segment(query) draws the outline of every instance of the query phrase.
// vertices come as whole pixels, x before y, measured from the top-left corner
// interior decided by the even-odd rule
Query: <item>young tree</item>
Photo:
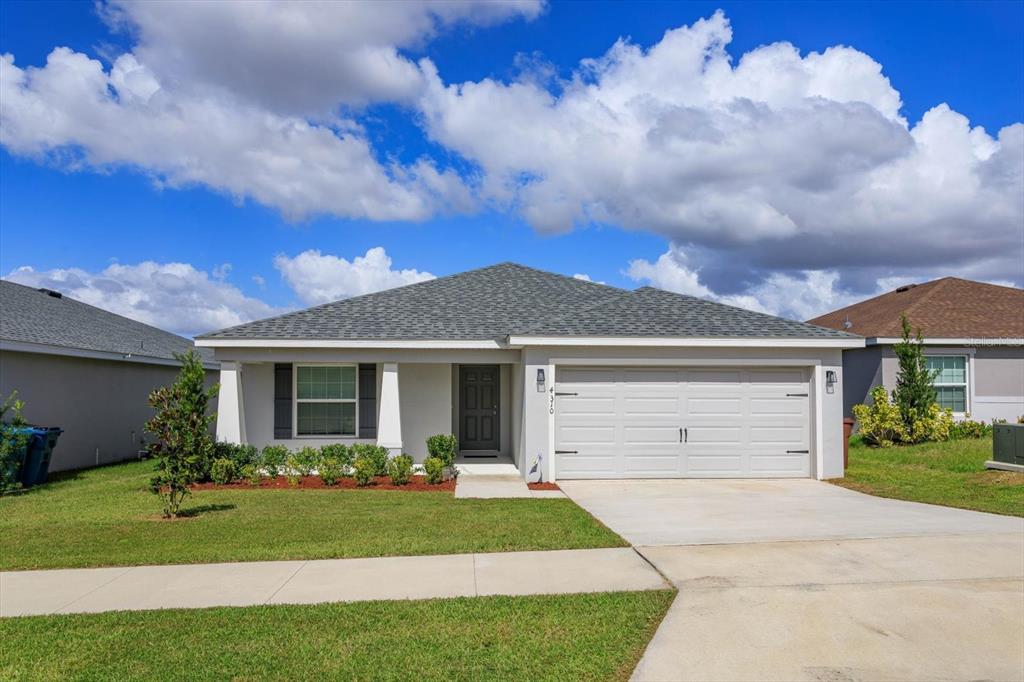
[[[16,489],[21,485],[18,481],[21,461],[24,457],[26,448],[29,442],[29,435],[25,428],[28,424],[22,415],[24,403],[17,399],[17,391],[13,391],[9,397],[0,401],[0,494]]]
[[[937,372],[928,370],[923,350],[923,339],[920,327],[912,337],[910,322],[905,315],[901,315],[902,341],[892,346],[898,358],[899,364],[896,386],[893,392],[893,399],[899,409],[901,417],[909,432],[915,421],[927,415],[931,405],[937,402],[937,396],[933,383]]]
[[[155,473],[150,485],[152,491],[161,497],[163,504],[163,516],[172,518],[178,515],[182,501],[189,492],[189,485],[196,481],[214,451],[215,441],[209,429],[216,415],[208,411],[209,401],[218,394],[219,384],[205,389],[205,371],[199,355],[193,350],[175,357],[183,364],[173,386],[155,389],[149,396],[149,403],[157,413],[146,425],[146,430],[157,438],[147,445],[147,450],[157,461]]]

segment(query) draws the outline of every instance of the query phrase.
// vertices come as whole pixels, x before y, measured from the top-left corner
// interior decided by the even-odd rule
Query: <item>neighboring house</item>
[[[892,347],[901,339],[901,315],[906,315],[913,328],[922,330],[928,366],[937,372],[935,384],[939,404],[961,418],[968,414],[979,420],[1005,419],[1013,422],[1024,413],[1024,290],[949,277],[922,284],[903,286],[893,291],[813,319],[809,323],[866,336],[866,348],[844,351],[844,413],[850,415],[853,405],[868,402],[871,388],[881,384],[891,391],[895,386],[899,364]]]
[[[24,415],[31,424],[64,428],[54,453],[50,471],[71,470],[137,457],[144,437],[143,426],[153,413],[146,400],[152,389],[172,383],[180,366],[173,355],[194,348],[190,340],[68,298],[55,291],[31,288],[0,279],[0,394],[6,398],[14,389],[26,404]],[[212,353],[202,349],[211,383],[217,379]]]
[[[835,477],[843,475],[841,352],[864,344],[853,335],[650,288],[628,291],[507,263],[320,306],[199,336],[196,345],[213,348],[221,365],[218,438],[262,446],[274,442],[293,447],[355,441],[377,443],[423,461],[427,436],[451,431],[459,437],[461,457],[510,461],[525,476],[536,466],[547,480],[576,478],[747,477]]]

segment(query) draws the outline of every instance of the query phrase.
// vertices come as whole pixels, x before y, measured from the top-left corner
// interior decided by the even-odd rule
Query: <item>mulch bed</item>
[[[560,490],[559,486],[555,483],[551,482],[540,482],[536,483],[528,483],[528,488],[532,490],[545,491],[543,490],[552,491],[558,491]]]
[[[363,487],[358,486],[352,477],[341,478],[335,486],[328,486],[317,476],[299,477],[298,485],[292,486],[286,477],[263,478],[258,486],[254,486],[245,481],[238,481],[226,484],[217,484],[210,482],[191,485],[192,491],[231,489],[248,489],[259,488],[282,489],[311,489],[344,490],[350,489],[422,492],[453,492],[455,488],[455,479],[438,484],[428,484],[424,475],[416,475],[411,477],[408,484],[400,486],[392,485],[388,477],[375,477],[370,485]]]

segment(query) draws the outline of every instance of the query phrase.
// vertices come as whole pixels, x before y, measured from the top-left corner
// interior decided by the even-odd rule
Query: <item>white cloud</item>
[[[424,79],[417,65],[399,51],[404,48],[416,48],[453,25],[486,26],[520,17],[530,20],[544,9],[541,0],[401,0],[365,2],[292,2],[285,0],[242,2],[183,2],[179,0],[115,1],[101,8],[111,25],[129,30],[137,39],[135,56],[162,77],[198,90],[202,86],[227,90],[280,114],[328,114],[338,105],[358,105],[376,101],[409,101],[421,91]]]
[[[752,284],[744,284],[731,294],[714,290],[702,280],[703,268],[692,264],[693,259],[680,246],[670,245],[669,249],[653,262],[643,259],[633,259],[623,273],[634,281],[666,290],[712,300],[730,305],[798,320],[806,320],[911,283],[921,283],[946,276],[953,275],[976,279],[1006,286],[1015,286],[1012,282],[987,277],[980,273],[959,271],[953,272],[925,267],[908,270],[902,275],[881,276],[864,283],[856,290],[842,287],[840,272],[834,269],[773,272]]]
[[[368,250],[364,256],[356,256],[350,261],[338,256],[322,253],[318,250],[307,250],[293,257],[281,254],[274,258],[274,264],[288,284],[304,303],[311,305],[374,292],[432,279],[434,275],[428,272],[412,269],[392,270],[392,261],[383,247],[375,247]]]
[[[591,282],[595,282],[588,274],[584,273],[577,273],[572,275],[573,278],[584,281]],[[605,284],[605,281],[595,281],[600,284]]]
[[[582,61],[573,77],[556,88],[528,80],[447,83],[427,59],[420,62],[431,83],[421,103],[429,136],[479,165],[482,191],[489,200],[517,211],[540,231],[563,231],[591,221],[657,232],[674,242],[715,256],[702,260],[705,284],[727,288],[742,268],[756,286],[771,271],[841,271],[844,289],[850,278],[878,279],[880,270],[897,271],[926,264],[960,269],[985,259],[990,276],[1021,281],[1024,179],[1024,125],[1014,123],[993,136],[941,103],[911,127],[901,115],[901,98],[876,61],[854,49],[840,46],[804,55],[788,42],[758,47],[734,61],[725,49],[733,37],[728,20],[720,13],[667,33],[647,50],[622,39],[600,58]]]
[[[9,273],[6,279],[33,287],[44,287],[60,291],[75,299],[165,330],[188,336],[237,324],[283,311],[242,293],[239,289],[214,274],[199,270],[187,263],[160,263],[147,261],[132,265],[113,264],[99,272],[90,272],[76,268],[37,271],[30,267],[20,267]],[[220,265],[220,271],[226,276],[227,269]]]
[[[276,208],[292,219],[320,213],[378,220],[421,220],[449,207],[467,208],[471,200],[459,177],[450,171],[440,171],[425,159],[409,167],[379,163],[364,136],[350,122],[345,129],[312,124],[304,119],[277,115],[232,97],[196,97],[165,90],[150,70],[129,54],[120,56],[106,72],[100,62],[65,48],[57,48],[49,55],[46,67],[21,69],[14,64],[12,55],[0,56],[0,141],[11,153],[50,159],[71,168],[132,166],[151,174],[159,183],[174,187],[201,184],[241,199],[249,198]]]

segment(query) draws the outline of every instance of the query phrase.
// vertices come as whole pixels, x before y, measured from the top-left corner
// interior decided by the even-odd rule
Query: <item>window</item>
[[[926,358],[926,365],[929,370],[937,373],[933,381],[937,396],[937,401],[940,407],[958,413],[967,413],[967,356],[932,356]]]
[[[353,365],[312,366],[298,365],[296,369],[296,413],[297,435],[302,436],[322,435],[341,436],[356,436],[357,367]]]

